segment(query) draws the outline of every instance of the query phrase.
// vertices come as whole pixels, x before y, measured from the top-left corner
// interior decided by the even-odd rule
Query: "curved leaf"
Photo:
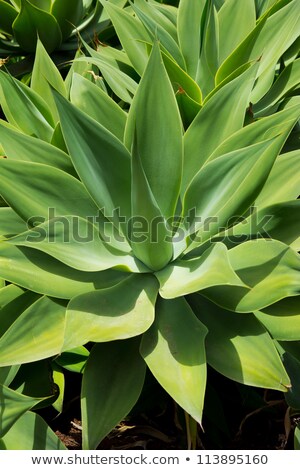
[[[153,374],[161,385],[178,404],[198,422],[201,423],[206,382],[206,359],[204,342],[207,332],[206,327],[198,320],[185,300],[181,298],[172,300],[159,300],[157,305],[155,322],[149,331],[143,335],[141,346],[141,354]]]
[[[75,106],[90,116],[116,136],[122,143],[124,134],[127,116],[126,112],[119,106],[115,102],[112,98],[97,86],[77,73],[74,73],[70,93],[70,100]]]
[[[66,40],[71,34],[73,30],[78,24],[84,15],[83,4],[82,0],[64,0],[63,2],[59,0],[52,1],[51,12],[55,18],[59,25],[62,35],[62,41]]]
[[[215,149],[229,136],[243,127],[246,110],[249,104],[249,99],[252,88],[254,84],[257,68],[256,66],[252,66],[238,77],[227,84],[211,97],[211,98],[201,109],[184,136],[184,159],[182,189],[181,191],[182,195],[194,176],[208,159]],[[218,132],[212,132],[212,129],[218,129]],[[227,118],[230,114],[230,119]]]
[[[139,354],[139,338],[122,341],[117,341],[95,345],[90,354],[83,376],[83,382],[81,396],[82,423],[83,425],[83,449],[95,449],[103,438],[130,412],[138,399],[142,390],[146,369],[146,365],[141,358]],[[95,395],[95,386],[97,391]]]
[[[12,390],[5,386],[0,384],[0,397],[1,413],[0,436],[1,439],[10,429],[18,419],[35,405],[41,401],[41,399],[29,397]]]
[[[190,300],[193,310],[208,329],[206,340],[207,361],[217,371],[233,380],[247,385],[285,391],[290,387],[290,380],[284,368],[271,338],[264,328],[252,314],[243,315],[230,312],[222,309],[198,295],[194,295]]]
[[[5,34],[13,35],[12,25],[18,14],[16,10],[10,4],[5,1],[1,0],[0,3],[0,32],[7,33]]]
[[[251,312],[262,309],[286,297],[298,295],[300,291],[300,256],[289,247],[279,241],[260,239],[243,243],[228,251],[231,265],[243,282],[251,288],[249,291],[242,290],[238,287],[213,287],[206,290],[203,294],[217,304],[234,311],[241,312]]]
[[[64,336],[64,331],[66,308],[64,303],[47,297],[42,297],[31,305],[23,312],[22,311],[5,333],[0,337],[0,350],[1,354],[0,365],[4,366],[31,362],[46,358],[61,353]]]
[[[151,275],[130,275],[126,280],[111,288],[93,291],[86,294],[75,297],[68,305],[65,330],[65,340],[63,350],[65,351],[84,344],[90,341],[99,342],[105,342],[128,338],[136,336],[144,332],[150,327],[154,320],[154,309],[158,288],[156,279]]]
[[[160,271],[156,272],[155,275],[160,283],[160,295],[166,299],[177,297],[195,292],[208,287],[216,285],[235,285],[244,286],[244,283],[240,280],[231,267],[228,256],[226,247],[221,243],[215,243],[212,247],[205,251],[203,255],[198,258],[190,260],[179,260],[172,263]]]
[[[30,412],[26,412],[12,427],[4,437],[0,441],[0,449],[5,450],[67,450],[63,444],[47,424],[38,414]],[[36,432],[32,432],[33,429]]]
[[[27,86],[12,77],[6,73],[0,71],[0,102],[8,122],[22,131],[29,135],[36,136],[43,140],[50,141],[53,133],[54,124],[51,113],[44,100],[37,94]]]
[[[0,207],[0,238],[4,236],[6,237],[18,234],[24,232],[27,228],[26,223],[9,207]]]
[[[141,164],[155,200],[163,215],[167,218],[174,215],[180,188],[183,155],[182,142],[182,126],[179,111],[171,84],[162,61],[158,45],[154,45],[148,64],[133,101],[128,118],[125,139],[127,148],[131,150],[134,143],[140,155]],[[170,167],[172,168],[172,178],[169,177]],[[137,119],[137,116],[143,116],[143,119]]]
[[[101,238],[99,231],[95,225],[80,217],[68,216],[54,218],[33,228],[6,241],[16,246],[26,246],[41,251],[50,255],[72,268],[84,271],[94,272],[106,270],[113,267],[117,267],[136,272],[145,272],[149,271],[131,255],[115,249],[111,247],[109,241],[106,244]],[[125,252],[127,245],[125,244]]]
[[[75,270],[61,263],[48,255],[26,247],[18,248],[6,242],[0,241],[0,276],[5,279],[38,293],[64,299],[69,299],[83,293],[96,289],[103,289],[114,285],[126,278],[129,274],[119,271],[109,270],[97,273],[89,273]]]
[[[300,299],[299,295],[294,297],[288,297],[260,311],[254,312],[256,317],[265,327],[270,333],[274,339],[284,341],[296,341],[300,340],[300,317],[299,313],[300,305]]]
[[[60,45],[62,40],[61,31],[55,17],[43,10],[35,6],[27,0],[22,0],[20,12],[13,24],[13,33],[23,50],[30,52],[34,52],[36,47],[38,36],[49,53],[50,53]]]
[[[121,217],[129,218],[131,212],[130,189],[130,155],[123,144],[112,134],[93,119],[89,117],[66,100],[56,93],[55,97],[60,117],[63,135],[74,165],[79,175],[85,186],[100,209],[103,209],[107,217],[112,218],[115,224],[119,225],[120,221],[116,212],[118,210]]]

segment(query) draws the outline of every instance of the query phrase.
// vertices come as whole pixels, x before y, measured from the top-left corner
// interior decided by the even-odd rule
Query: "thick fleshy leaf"
[[[281,8],[275,13],[267,18],[259,22],[256,27],[235,50],[221,66],[217,74],[216,79],[217,84],[223,80],[238,67],[244,63],[261,58],[258,74],[259,76],[276,65],[281,56],[295,40],[299,36],[300,28],[300,14],[298,0],[294,0]],[[272,48],[268,47],[272,42]],[[280,23],[280,28],[277,27]]]
[[[192,78],[196,78],[201,47],[201,30],[200,32],[202,14],[207,0],[181,0],[179,4],[178,15],[178,37],[180,46],[186,65],[187,71]]]
[[[244,122],[246,110],[248,106],[250,93],[254,84],[257,66],[252,66],[244,73],[220,89],[206,104],[200,111],[184,136],[184,165],[183,170],[182,193],[183,194],[189,183],[217,147],[232,134],[242,128]],[[218,132],[212,132],[212,129],[218,129]],[[230,119],[227,118],[230,114]]]
[[[185,62],[180,49],[176,40],[169,33],[166,29],[162,26],[152,17],[148,13],[150,7],[145,4],[143,9],[139,8],[139,2],[134,2],[132,5],[133,10],[144,26],[149,32],[153,41],[158,40],[162,46],[163,50],[169,53],[170,56],[177,62],[179,66],[185,70]],[[144,10],[148,10],[147,12]]]
[[[4,236],[6,237],[9,236],[24,232],[27,228],[26,223],[9,207],[0,207],[0,238]]]
[[[201,52],[198,65],[196,80],[200,87],[204,96],[206,96],[215,88],[215,75],[219,66],[219,22],[217,12],[213,2],[209,1],[206,5],[206,7],[203,13],[202,22],[203,31],[202,32],[202,37]]]
[[[1,439],[10,429],[18,419],[35,405],[41,401],[41,399],[34,398],[23,395],[5,386],[0,384],[0,398],[1,412],[0,435]]]
[[[300,117],[300,113],[299,106],[294,106],[267,117],[262,118],[244,127],[230,136],[230,137],[222,142],[210,156],[209,161],[210,161],[222,155],[248,146],[275,137],[281,133],[288,135]],[[277,164],[275,161],[274,169],[271,170],[271,176]]]
[[[123,419],[127,416],[139,398],[143,386],[146,369],[146,365],[139,354],[139,337],[124,341],[117,341],[95,345],[92,350],[83,375],[83,382],[81,396],[81,402],[83,433],[83,450],[95,449],[105,436]],[[97,392],[95,395],[95,388]]]
[[[158,45],[154,45],[148,64],[129,112],[125,139],[127,148],[131,149],[134,143],[139,153],[142,167],[154,197],[164,217],[168,218],[174,215],[180,188],[183,155],[182,142],[182,128],[180,116],[174,93],[162,60]],[[172,167],[172,179],[168,176]],[[143,115],[143,119],[136,118]]]
[[[18,372],[20,365],[14,365],[16,366],[11,366],[1,367],[0,370],[0,384],[7,386],[9,386],[14,379],[16,375]]]
[[[62,40],[61,30],[55,18],[49,13],[38,8],[27,0],[22,0],[20,13],[13,24],[13,29],[14,35],[23,50],[30,52],[34,52],[36,47],[38,36],[49,53],[50,53],[60,45]]]
[[[254,0],[243,0],[242,2],[234,0],[227,0],[218,12],[219,22],[220,46],[219,55],[220,53],[220,63],[223,62],[256,26],[256,14]]]
[[[152,2],[151,6],[151,2],[146,2],[143,0],[135,0],[135,5],[143,12],[148,16],[156,23],[162,27],[177,43],[178,41],[176,23],[174,23],[173,19],[168,17],[165,13],[158,8],[156,3]]]
[[[68,350],[84,344],[90,341],[99,342],[106,342],[120,339],[124,339],[136,336],[144,332],[150,327],[154,320],[154,311],[156,298],[158,290],[158,284],[153,275],[132,275],[126,280],[111,288],[94,291],[74,298],[68,305],[65,330],[65,340],[63,350]]]
[[[36,93],[27,86],[12,77],[6,73],[0,71],[0,103],[8,122],[27,134],[36,136],[43,140],[50,141],[53,133],[54,124],[51,113],[44,100]]]
[[[66,88],[62,77],[57,68],[48,54],[42,42],[38,40],[36,49],[35,58],[31,79],[31,89],[33,90],[43,98],[51,111],[54,122],[57,123],[59,119],[53,95],[51,91],[51,87],[61,94],[66,97]]]
[[[282,136],[277,138],[262,142],[230,153],[220,157],[207,164],[204,168],[199,171],[188,188],[183,203],[183,214],[185,226],[188,234],[195,233],[196,237],[191,237],[192,241],[191,248],[202,243],[228,225],[232,225],[235,218],[242,215],[249,207],[259,193],[269,174],[282,144]]]
[[[75,172],[70,157],[64,152],[42,140],[34,137],[28,136],[22,133],[7,127],[4,122],[0,122],[0,139],[6,155],[8,159],[40,163],[52,166],[75,176]]]
[[[59,0],[52,1],[51,12],[57,21],[59,25],[62,35],[62,40],[65,40],[69,37],[73,30],[78,24],[80,20],[84,15],[83,6],[82,0],[64,0],[63,2]]]
[[[296,150],[283,155],[282,155],[277,159],[263,188],[255,202],[256,207],[260,210],[271,205],[291,200],[298,198],[300,191],[300,150]]]
[[[52,362],[51,366],[52,370],[52,374],[54,385],[55,383],[56,388],[58,388],[58,395],[56,399],[52,404],[52,405],[57,412],[62,414],[64,401],[65,387],[65,377],[62,368],[58,366],[56,362]]]
[[[123,141],[124,134],[127,116],[125,111],[122,110],[111,97],[95,84],[76,73],[74,73],[70,93],[70,99],[73,104],[91,117],[115,135],[119,140]]]
[[[95,289],[102,289],[113,286],[127,277],[128,273],[117,271],[109,270],[97,273],[88,273],[73,269],[56,260],[50,256],[32,249],[24,247],[20,248],[14,246],[6,242],[0,241],[0,277],[38,293],[64,299],[69,299],[82,293],[89,292]]]
[[[138,18],[134,18],[130,13],[123,9],[119,8],[111,2],[100,0],[109,16],[117,33],[119,39],[131,62],[139,74],[142,75],[147,64],[148,56],[146,43],[151,41],[151,36]]]
[[[160,283],[160,295],[166,299],[178,297],[198,291],[202,289],[216,285],[232,285],[245,286],[235,273],[230,265],[226,247],[221,243],[215,243],[212,247],[205,251],[201,257],[188,260],[179,260],[170,264],[162,270],[155,273],[156,276]]]
[[[63,444],[47,424],[38,414],[30,412],[26,412],[11,428],[5,436],[0,441],[0,449],[3,450],[67,450]]]
[[[83,62],[96,65],[99,69],[105,81],[114,93],[122,100],[126,103],[132,104],[132,99],[137,89],[138,85],[131,77],[116,66],[115,61],[108,58],[99,54],[97,56],[93,55],[92,57],[81,57],[76,60],[79,62]]]
[[[296,87],[299,86],[300,78],[300,59],[294,61],[286,67],[284,69],[275,82],[267,94],[254,106],[254,110],[255,116],[263,115],[269,111],[273,106],[279,103],[282,98]]]
[[[104,127],[71,104],[59,95],[55,94],[56,101],[60,117],[62,130],[66,144],[75,167],[80,177],[93,199],[97,204],[99,208],[104,210],[106,216],[113,219],[116,224],[119,225],[118,210],[121,217],[129,218],[131,212],[130,189],[130,155],[123,144],[112,134]]]
[[[17,298],[24,293],[24,289],[12,284],[8,284],[10,285],[5,286],[0,289],[0,311],[6,305],[10,302]]]
[[[251,312],[262,309],[286,297],[298,295],[300,291],[300,256],[296,252],[286,245],[278,241],[260,239],[243,243],[228,251],[231,265],[243,282],[251,288],[249,291],[242,290],[238,287],[212,287],[203,292],[203,294],[217,304],[234,311],[241,312]]]
[[[291,381],[291,387],[285,396],[285,400],[289,407],[295,410],[300,410],[300,378],[299,374],[300,368],[300,363],[298,355],[294,355],[294,347],[295,343],[291,342],[281,341],[282,342],[275,341],[275,345],[279,352],[281,356],[282,361],[290,377]],[[297,341],[296,345],[299,345],[299,341]]]
[[[46,253],[74,269],[93,272],[106,270],[113,267],[118,267],[126,271],[145,272],[149,270],[131,255],[115,249],[101,239],[99,231],[93,223],[79,217],[68,216],[54,218],[8,240],[8,242],[16,246],[26,246]],[[126,242],[125,251],[127,246]]]
[[[55,360],[55,362],[65,369],[71,371],[71,372],[82,373],[90,353],[83,345],[78,347],[64,352],[59,356]]]
[[[67,215],[79,216],[85,218],[88,216],[95,217],[99,216],[99,212],[80,181],[60,170],[43,164],[5,159],[0,159],[0,181],[1,185],[0,194],[21,217],[26,221],[33,217],[32,223],[40,223],[56,216]],[[16,185],[12,185],[11,181],[15,181]],[[101,213],[99,218],[101,221]]]
[[[297,425],[294,432],[294,449],[296,450],[300,450],[300,425]]]
[[[241,315],[224,310],[196,294],[190,300],[193,310],[208,329],[206,340],[207,361],[217,371],[235,381],[248,385],[284,391],[290,386],[290,381],[271,338],[259,321],[251,314]]]
[[[35,302],[41,297],[37,294],[29,291],[23,291],[15,298],[11,300],[11,301],[1,308],[0,313],[1,326],[0,327],[0,337],[9,329],[19,316]]]
[[[11,35],[13,35],[12,25],[17,16],[17,12],[8,2],[1,0],[0,3],[0,32]]]
[[[258,319],[266,328],[270,333],[274,339],[285,341],[295,341],[300,340],[300,317],[299,313],[300,309],[300,298],[299,296],[283,298],[282,300],[260,311],[254,312],[255,315]]]
[[[292,245],[298,238],[300,234],[300,200],[294,200],[265,207],[261,210],[255,210],[250,217],[246,218],[238,224],[229,229],[226,233],[230,238],[232,242],[260,238],[270,238],[281,241],[288,245]]]
[[[152,373],[161,385],[178,404],[198,422],[201,423],[206,382],[206,360],[204,340],[208,330],[196,317],[184,298],[170,300],[159,300],[157,305],[155,322],[149,331],[143,335],[141,346],[141,353]]]
[[[158,206],[148,182],[142,166],[138,148],[134,145],[132,160],[132,215],[130,231],[130,239],[133,252],[137,258],[141,260],[144,264],[154,271],[163,268],[171,259],[173,254],[171,234],[167,226],[166,221],[161,212]]]
[[[65,315],[66,309],[65,304],[60,301],[54,300],[47,297],[43,297],[35,302],[19,315],[5,333],[0,337],[0,350],[1,354],[0,365],[4,366],[31,362],[45,358],[60,353],[62,349],[64,335]]]

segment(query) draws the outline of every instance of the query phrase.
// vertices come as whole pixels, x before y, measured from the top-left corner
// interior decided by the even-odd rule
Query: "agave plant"
[[[96,35],[107,27],[108,22],[104,15],[102,6],[98,0],[5,0],[0,0],[0,57],[5,57],[13,55],[23,56],[29,53],[35,52],[38,36],[49,53],[55,50],[74,51],[78,48],[78,32],[89,41]],[[112,0],[116,5],[123,6],[127,1]]]
[[[240,61],[245,63],[202,101],[188,128],[174,86],[176,76],[199,92],[200,88],[193,78],[169,60],[162,43],[147,39],[148,53],[139,83],[133,66],[123,52],[108,47],[100,66],[106,85],[99,79],[94,84],[86,60],[75,61],[67,79],[63,81],[40,41],[38,45],[30,89],[5,73],[0,73],[0,101],[7,120],[0,123],[0,139],[3,157],[0,161],[0,194],[3,201],[0,210],[0,276],[3,280],[1,295],[0,377],[2,402],[1,448],[12,448],[17,445],[33,449],[36,429],[47,435],[46,448],[63,448],[39,416],[29,411],[53,402],[58,410],[61,405],[63,382],[61,366],[74,367],[76,360],[84,367],[81,401],[84,449],[94,449],[110,430],[128,414],[140,396],[147,367],[169,394],[196,422],[201,423],[205,396],[207,364],[231,379],[241,383],[291,393],[291,380],[283,364],[285,343],[300,340],[299,300],[300,260],[299,254],[299,150],[281,154],[285,142],[300,116],[299,107],[291,103],[282,110],[244,125],[248,107],[261,72],[261,62],[245,55]],[[38,374],[50,366],[53,372],[42,393],[38,395],[26,373],[26,366]],[[109,88],[130,107],[128,113],[108,95]],[[16,441],[15,435],[29,435],[28,442]],[[124,55],[122,70],[115,65],[120,62],[120,54]],[[172,7],[162,10],[175,13]]]

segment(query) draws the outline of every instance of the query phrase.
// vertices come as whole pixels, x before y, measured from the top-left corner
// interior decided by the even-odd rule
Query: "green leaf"
[[[109,241],[106,243],[102,240],[98,228],[92,223],[79,217],[68,216],[54,218],[8,240],[8,242],[16,246],[24,246],[38,250],[53,256],[54,258],[75,269],[92,272],[103,271],[113,267],[118,267],[127,271],[142,272],[149,271],[143,265],[136,260],[131,255],[115,249],[111,247]],[[128,245],[125,242],[125,252]]]
[[[122,110],[120,106],[116,104],[114,100],[96,85],[78,74],[74,72],[70,94],[70,100],[76,107],[90,116],[112,133],[122,142],[123,140],[127,116],[126,112]]]
[[[254,312],[256,317],[265,327],[270,333],[274,339],[284,341],[293,341],[300,340],[300,315],[299,317],[300,299],[299,295],[298,296],[285,298],[274,304],[259,311]]]
[[[155,322],[149,331],[144,334],[141,345],[141,353],[152,373],[161,385],[176,402],[199,423],[201,423],[206,382],[206,359],[204,342],[207,332],[206,327],[197,319],[184,298],[170,300],[160,300],[157,305]]]
[[[0,384],[0,396],[1,414],[0,437],[1,439],[6,434],[18,419],[35,405],[41,401],[41,399],[32,398],[21,394],[5,386]]]
[[[269,238],[281,241],[288,245],[292,245],[298,238],[300,234],[300,200],[296,200],[275,204],[264,208],[261,210],[255,210],[250,217],[246,218],[240,223],[234,226],[225,233],[228,235],[233,242],[244,239]]]
[[[62,302],[46,297],[42,297],[31,305],[23,312],[19,316],[0,338],[1,366],[32,362],[38,360],[57,354],[61,352],[64,336],[65,315],[66,309]]]
[[[38,40],[36,49],[35,58],[31,79],[31,88],[44,99],[50,109],[55,123],[59,122],[59,118],[56,107],[51,88],[57,90],[61,95],[66,97],[66,89],[62,77],[54,63],[49,56],[41,41]]]
[[[284,391],[290,386],[290,380],[284,368],[271,338],[264,328],[252,314],[242,315],[223,310],[197,294],[191,297],[190,302],[194,311],[198,317],[208,328],[208,334],[206,338],[206,344],[207,360],[210,365],[219,372],[232,380],[248,385]]]
[[[198,65],[196,80],[200,87],[204,96],[206,96],[215,88],[215,77],[219,64],[219,23],[216,9],[211,0],[208,0],[207,5],[204,11],[203,28],[203,35],[202,39],[201,52]]]
[[[299,425],[295,428],[294,437],[294,449],[296,450],[300,450],[300,425]]]
[[[117,67],[113,60],[109,59],[104,56],[99,55],[96,57],[79,57],[76,62],[85,62],[90,63],[96,65],[99,69],[105,81],[111,89],[119,98],[125,102],[130,104],[132,103],[132,99],[137,89],[138,85],[130,76]]]
[[[256,14],[254,0],[244,0],[241,2],[234,0],[227,0],[218,12],[220,41],[220,63],[222,63],[248,35],[256,27]]]
[[[266,182],[262,190],[254,203],[260,210],[271,205],[295,199],[300,195],[300,183],[299,179],[300,165],[300,151],[297,150],[280,156],[276,161]]]
[[[137,16],[143,24],[146,29],[150,34],[152,41],[158,40],[161,44],[164,50],[168,52],[171,57],[175,60],[182,69],[186,70],[185,62],[178,45],[176,40],[172,37],[166,29],[159,24],[148,14],[143,11],[137,6],[137,2],[132,5],[133,10]]]
[[[137,72],[142,75],[147,64],[148,58],[147,47],[146,42],[151,42],[151,36],[147,31],[138,18],[134,17],[125,10],[120,8],[109,2],[101,0],[104,6],[105,11],[107,12],[112,22],[123,48],[126,52],[132,64]]]
[[[75,26],[77,26],[84,15],[83,4],[82,0],[64,0],[63,2],[59,0],[52,1],[51,12],[57,21],[59,25],[62,35],[62,40],[65,41],[71,34]]]
[[[60,413],[62,413],[63,409],[64,402],[65,388],[65,377],[62,368],[58,366],[55,362],[52,362],[52,370],[53,380],[55,384],[58,389],[58,394],[57,398],[54,403],[52,403],[53,408]]]
[[[236,217],[241,216],[249,207],[259,193],[269,174],[282,143],[280,137],[266,141],[229,153],[212,161],[199,171],[188,188],[183,201],[183,213],[185,228],[189,234],[196,233],[191,239],[191,244],[189,250],[194,246],[199,245],[224,228],[228,225],[232,225]]]
[[[154,309],[158,288],[156,279],[151,275],[132,275],[122,282],[111,288],[93,291],[86,294],[75,297],[69,304],[66,318],[64,351],[83,345],[90,341],[99,342],[106,342],[121,339],[125,339],[139,335],[148,329],[154,321]]]
[[[130,155],[123,144],[112,134],[105,128],[76,108],[58,94],[55,96],[61,122],[61,126],[65,141],[76,170],[88,191],[100,209],[104,209],[106,216],[112,219],[119,226],[119,219],[116,213],[116,209],[120,211],[120,216],[129,218],[131,213],[130,188]]]
[[[14,379],[16,375],[18,372],[20,365],[14,365],[16,366],[12,366],[2,367],[0,369],[0,384],[7,386],[9,386]]]
[[[69,299],[82,293],[89,292],[95,289],[103,289],[114,285],[126,278],[129,274],[119,271],[109,270],[97,273],[89,273],[75,270],[65,265],[45,254],[25,247],[19,248],[4,242],[0,242],[0,277],[38,293],[64,299]]]
[[[300,28],[300,14],[298,0],[293,0],[268,18],[266,17],[258,23],[256,27],[223,63],[219,69],[216,78],[217,85],[223,80],[239,66],[250,61],[261,58],[259,67],[258,76],[260,76],[265,72],[275,67],[276,64],[281,56],[295,40],[299,36]],[[268,46],[272,43],[272,47]],[[277,27],[280,23],[280,28]]]
[[[238,287],[213,287],[206,290],[203,294],[215,303],[233,311],[242,312],[251,312],[262,309],[286,297],[300,294],[300,256],[286,245],[278,241],[272,240],[259,239],[243,243],[228,251],[231,265],[243,282],[251,288],[249,291],[242,290]]]
[[[129,413],[137,401],[141,393],[144,381],[146,366],[139,355],[139,338],[128,340],[95,345],[92,350],[84,372],[81,396],[82,423],[83,425],[83,449],[95,449],[103,438]],[[95,395],[95,387],[97,391]]]
[[[5,450],[66,450],[66,448],[55,434],[42,418],[35,413],[30,412],[26,412],[12,427],[0,442],[0,449]]]
[[[282,133],[287,135],[295,125],[300,116],[300,111],[298,106],[294,106],[267,117],[262,118],[242,128],[223,141],[210,156],[209,161],[227,153],[249,146],[267,139],[273,138]],[[268,181],[282,156],[275,163]]]
[[[286,95],[295,89],[299,85],[300,79],[300,59],[294,61],[286,67],[284,69],[268,92],[258,103],[254,105],[254,112],[255,116],[263,115],[271,112],[272,107],[279,103]]]
[[[142,166],[155,200],[163,215],[167,218],[174,215],[180,188],[183,155],[182,146],[182,126],[179,112],[173,90],[162,60],[158,45],[154,45],[148,64],[133,101],[128,118],[125,139],[127,148],[131,150],[134,140],[140,156]],[[172,167],[172,179],[168,176]],[[137,116],[143,116],[143,119],[137,119]]]
[[[76,174],[69,155],[44,141],[24,134],[15,130],[11,129],[6,126],[4,121],[0,121],[0,135],[1,143],[5,151],[5,154],[9,159],[14,160],[25,161],[46,164],[71,174],[75,176]]]
[[[19,161],[11,161],[7,159],[0,159],[0,170],[1,194],[9,204],[26,222],[31,218],[31,224],[40,223],[55,216],[70,215],[86,218],[88,216],[96,217],[98,213],[97,207],[93,202],[86,191],[82,183],[68,174],[58,169],[43,164]],[[16,186],[11,184],[13,180],[17,182]]]
[[[28,308],[41,297],[37,294],[29,291],[22,291],[17,297],[12,299],[11,301],[1,308],[0,313],[1,324],[0,329],[0,336],[2,336],[11,326],[18,317]]]
[[[216,93],[212,97],[203,107],[198,114],[187,131],[184,137],[184,159],[182,189],[182,195],[194,176],[208,159],[215,149],[226,139],[235,132],[242,128],[244,122],[246,110],[249,103],[249,98],[255,79],[257,67],[254,65],[238,77],[223,87]],[[212,132],[212,129],[218,129],[218,132]],[[227,118],[230,114],[230,119]]]
[[[182,54],[185,60],[187,71],[192,78],[196,78],[201,47],[201,20],[206,1],[207,0],[181,0],[179,4],[178,13],[178,38]]]
[[[157,204],[142,166],[138,148],[134,147],[132,159],[132,217],[129,229],[130,231],[130,240],[133,252],[137,258],[152,270],[158,270],[164,267],[171,259],[173,254],[171,233],[168,229],[166,220]]]
[[[290,349],[288,345],[294,343],[286,342],[279,342],[275,341],[275,345],[280,353],[282,361],[291,379],[291,387],[288,391],[285,396],[285,400],[289,407],[295,410],[300,410],[300,401],[299,397],[300,387],[299,373],[300,369],[300,362],[297,357],[290,353]]]
[[[20,45],[25,51],[34,52],[36,47],[38,36],[50,54],[55,49],[60,46],[62,39],[61,30],[55,18],[49,13],[38,8],[27,0],[21,0],[21,9],[19,14],[13,24],[13,29],[14,35]]]
[[[0,102],[4,113],[9,123],[16,127],[27,134],[36,136],[43,140],[50,141],[53,133],[54,124],[51,113],[44,100],[37,94],[27,86],[12,77],[6,73],[0,71]]]
[[[83,345],[78,347],[64,352],[59,356],[55,360],[55,362],[65,369],[71,371],[71,372],[82,373],[90,353]]]
[[[13,35],[12,25],[18,14],[16,10],[8,3],[5,1],[1,0],[0,3],[0,32],[10,35]]]
[[[177,31],[176,24],[163,12],[157,8],[155,3],[150,4],[150,3],[143,0],[135,0],[135,4],[142,12],[156,23],[163,29],[173,38],[175,42],[178,42]]]
[[[4,236],[6,237],[9,236],[24,232],[27,228],[27,226],[21,218],[9,207],[0,207],[0,238]]]
[[[160,295],[166,299],[173,298],[192,293],[211,286],[218,285],[234,285],[245,286],[232,269],[230,265],[226,247],[221,243],[215,243],[212,247],[205,251],[201,257],[190,260],[181,260],[173,262],[163,269],[155,274],[160,283]]]
[[[17,298],[24,293],[24,290],[21,288],[12,284],[8,284],[10,285],[5,286],[0,289],[0,311],[6,305],[10,302]]]

